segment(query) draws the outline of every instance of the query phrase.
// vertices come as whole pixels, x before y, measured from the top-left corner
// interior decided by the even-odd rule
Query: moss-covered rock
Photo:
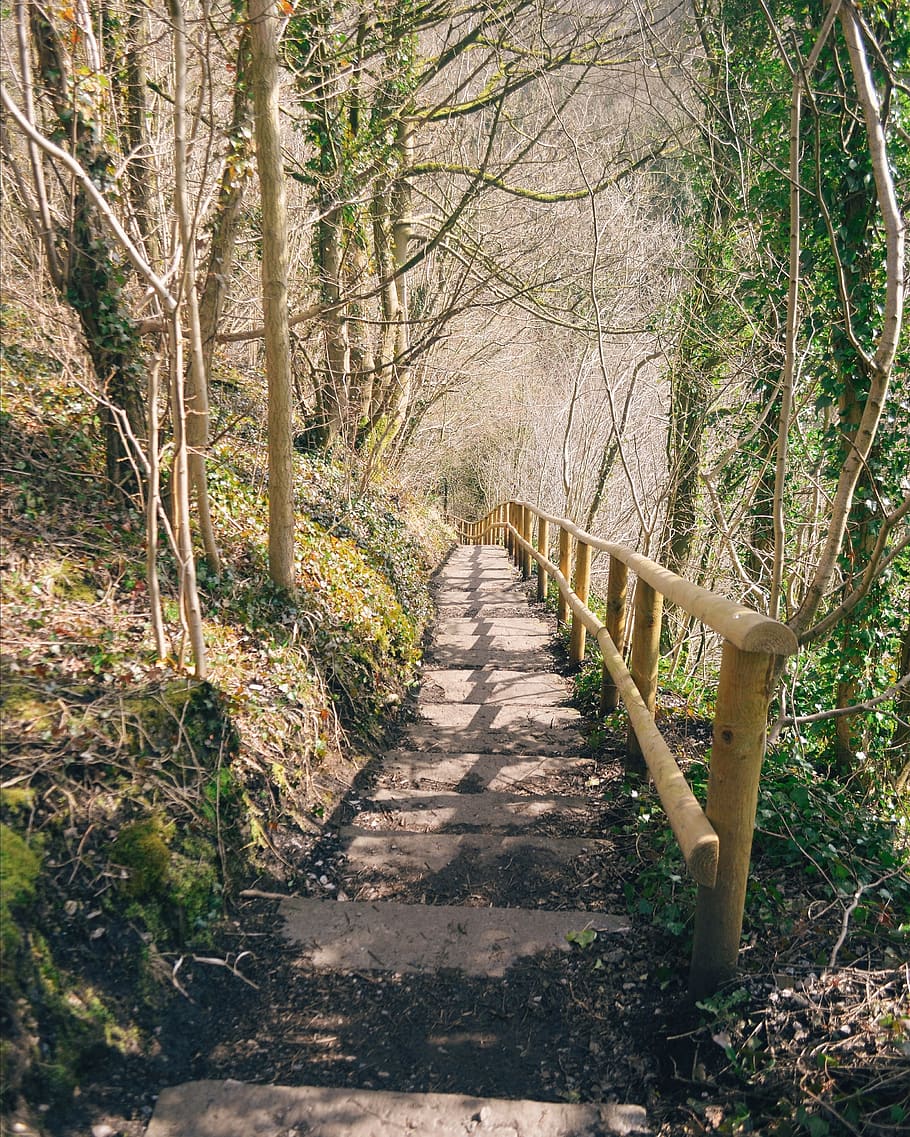
[[[123,885],[128,895],[138,899],[163,896],[169,879],[172,854],[169,843],[174,837],[174,824],[165,822],[160,816],[152,816],[125,825],[119,832],[112,845],[111,858],[114,863],[123,867],[128,871]]]
[[[182,945],[200,937],[221,912],[221,884],[216,864],[216,852],[212,841],[200,836],[180,836],[174,824],[157,815],[128,823],[120,830],[111,847],[111,861],[125,871],[122,888],[133,901],[132,914],[142,922],[159,942],[175,940]]]
[[[41,856],[20,836],[7,825],[0,824],[0,981],[5,986],[11,981],[15,970],[16,957],[22,942],[22,935],[14,911],[32,901],[41,867]]]

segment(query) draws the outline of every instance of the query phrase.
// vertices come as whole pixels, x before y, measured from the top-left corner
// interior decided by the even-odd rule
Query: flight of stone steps
[[[539,952],[570,949],[566,936],[593,927],[600,937],[623,936],[626,920],[600,911],[586,912],[583,895],[567,897],[564,885],[576,860],[597,855],[599,843],[585,799],[560,793],[562,786],[583,784],[584,763],[577,712],[566,706],[566,683],[555,673],[547,622],[529,611],[526,592],[502,549],[486,545],[456,547],[439,575],[437,630],[425,664],[417,717],[400,748],[386,756],[377,787],[358,804],[353,824],[342,828],[337,899],[290,897],[279,906],[286,936],[298,947],[300,968],[344,973],[429,976],[456,973],[494,983],[504,983],[511,967]],[[189,1083],[162,1091],[146,1137],[410,1137],[429,1133],[437,1137],[580,1137],[647,1132],[645,1111],[634,1103],[566,1104],[534,1100],[541,1089],[528,1078],[519,1101],[465,1095],[306,1086],[252,1086],[230,1081]],[[433,1063],[446,1062],[444,1047]],[[492,1064],[508,1059],[491,1052]]]

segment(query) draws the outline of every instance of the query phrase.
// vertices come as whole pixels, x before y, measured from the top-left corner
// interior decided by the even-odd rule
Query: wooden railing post
[[[591,546],[579,539],[576,546],[575,567],[575,576],[573,590],[583,604],[587,604],[590,586]],[[580,665],[584,658],[586,639],[586,628],[577,615],[573,614],[571,629],[569,657],[572,665]]]
[[[639,577],[636,585],[632,639],[629,670],[650,713],[654,714],[656,702],[660,638],[663,606],[663,596]],[[634,731],[630,726],[628,731],[626,769],[631,772],[644,773],[646,766],[642,751]]]
[[[530,544],[532,536],[532,514],[529,506],[524,505],[520,507],[521,521],[521,533],[524,540]],[[532,554],[526,549],[520,548],[520,564],[523,580],[528,581],[531,576]]]
[[[605,627],[618,651],[622,654],[625,636],[628,570],[626,565],[616,557],[610,556],[606,606]],[[619,704],[619,692],[607,669],[604,665],[599,713],[603,716],[615,710]]]
[[[745,652],[725,640],[719,680],[710,767],[706,813],[719,838],[719,860],[715,888],[700,887],[698,893],[689,992],[694,1000],[708,995],[735,972],[739,950],[761,766],[765,748],[766,727],[775,656],[760,652]]]
[[[513,533],[508,528],[506,536],[506,546],[510,559],[515,559],[515,542]],[[507,521],[510,526],[515,526],[515,518],[516,508],[514,502],[510,502],[506,504]]]
[[[570,533],[562,526],[560,526],[559,537],[559,564],[560,572],[566,580],[570,580],[572,538]],[[568,603],[561,590],[560,592],[557,609],[557,620],[560,625],[566,623],[568,618]]]
[[[538,518],[537,537],[537,550],[548,560],[549,540],[549,522],[544,518]],[[547,599],[548,577],[545,569],[538,563],[537,574],[537,599],[542,602]]]

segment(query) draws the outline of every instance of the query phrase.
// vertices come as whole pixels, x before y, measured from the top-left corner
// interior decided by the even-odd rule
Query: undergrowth
[[[744,919],[740,976],[685,1016],[670,1042],[671,1062],[693,1082],[687,1113],[704,1127],[685,1131],[823,1137],[845,1134],[880,1135],[902,1132],[910,1118],[910,985],[906,970],[910,941],[910,809],[888,784],[858,776],[846,781],[812,765],[797,749],[779,744],[769,748],[763,766]],[[669,953],[684,960],[691,952],[696,893],[656,795],[647,781],[629,776],[609,783],[619,831],[635,842],[636,868],[624,886],[629,915],[656,927],[667,937]],[[676,687],[664,677],[657,699],[657,719],[698,800],[706,802],[711,740],[710,703],[690,686]],[[599,719],[601,665],[592,656],[575,676],[576,701],[590,721],[593,752],[624,753],[626,724],[623,711]]]
[[[7,1110],[23,1099],[52,1111],[66,1106],[98,1047],[135,1048],[140,1030],[129,1009],[136,1002],[152,1004],[179,985],[179,963],[187,953],[210,952],[233,891],[261,871],[281,872],[283,834],[317,832],[369,746],[380,739],[414,677],[424,627],[431,614],[428,578],[453,538],[436,515],[388,488],[362,485],[352,467],[296,455],[298,593],[280,594],[268,580],[262,418],[254,395],[220,408],[236,429],[213,450],[210,466],[212,506],[226,568],[216,577],[198,560],[210,674],[203,684],[185,677],[174,659],[158,660],[148,631],[142,518],[112,503],[105,488],[95,407],[49,342],[18,345],[6,310],[6,340],[0,358],[3,490],[2,791],[0,809],[3,864],[0,924],[3,946],[0,1022],[4,1036],[0,1108]],[[166,620],[178,628],[173,557],[162,553]]]

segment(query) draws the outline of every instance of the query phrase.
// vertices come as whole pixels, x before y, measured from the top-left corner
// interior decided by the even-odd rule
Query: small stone
[[[92,1137],[116,1137],[117,1130],[105,1123],[93,1125],[91,1129]]]

